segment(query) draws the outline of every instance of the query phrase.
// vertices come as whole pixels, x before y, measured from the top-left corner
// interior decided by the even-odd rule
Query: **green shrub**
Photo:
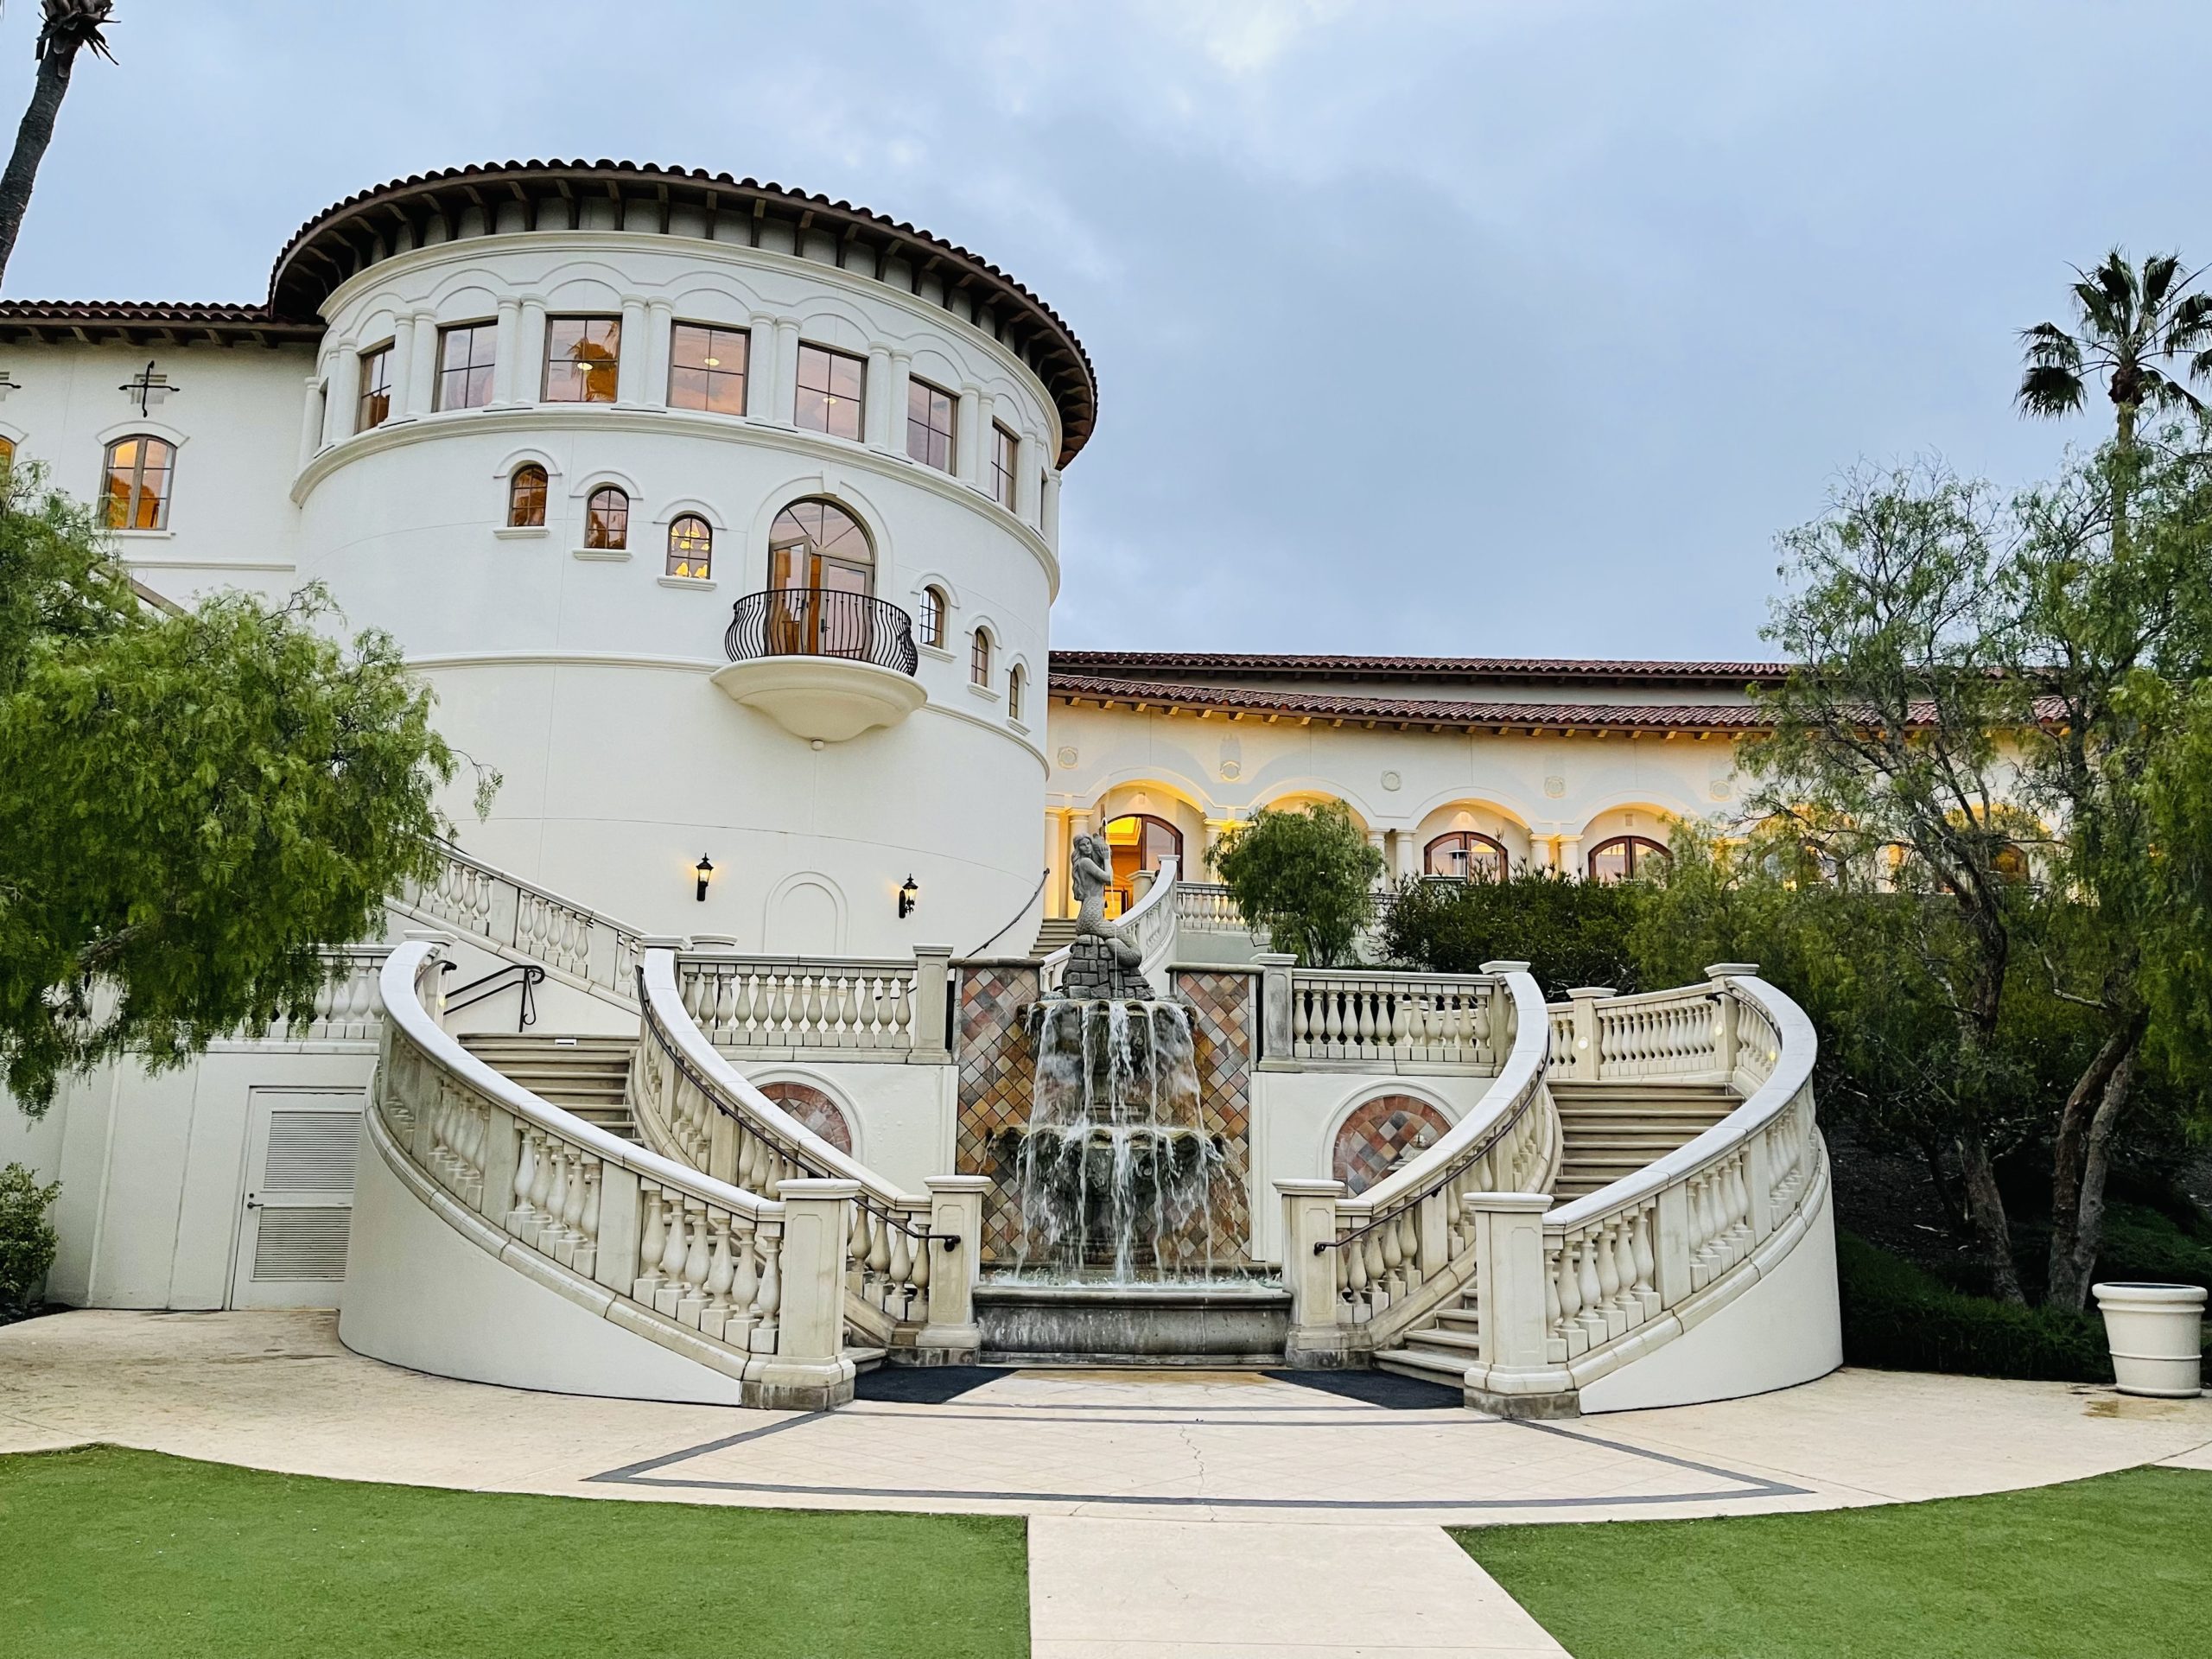
[[[1356,961],[1356,942],[1371,916],[1371,886],[1384,872],[1383,859],[1342,802],[1331,800],[1301,810],[1258,809],[1249,820],[1229,830],[1217,844],[1211,861],[1249,929],[1268,932],[1271,950],[1294,955],[1307,967],[1344,966]]]
[[[34,1298],[39,1296],[57,1249],[59,1237],[46,1214],[60,1191],[59,1183],[39,1187],[27,1166],[13,1162],[0,1170],[0,1320],[29,1311]]]
[[[2110,1382],[2113,1373],[2101,1320],[2098,1317],[2014,1305],[1962,1294],[1904,1260],[1846,1232],[1838,1235],[1838,1268],[1846,1363],[1855,1365],[2035,1380]]]
[[[2157,1209],[2133,1204],[2115,1204],[2108,1210],[2095,1275],[2101,1280],[2171,1282],[2196,1285],[2212,1291],[2212,1243],[2195,1236]]]
[[[1567,879],[1550,870],[1521,870],[1503,880],[1402,883],[1382,928],[1382,946],[1391,961],[1437,973],[1473,973],[1485,959],[1526,959],[1548,999],[1560,1000],[1570,987],[1605,984],[1625,994],[1639,988],[1630,944],[1630,931],[1647,889],[1642,882],[1605,883]]]

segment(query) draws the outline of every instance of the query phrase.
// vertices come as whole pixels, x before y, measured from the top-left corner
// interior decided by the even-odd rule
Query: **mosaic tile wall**
[[[1034,1058],[1029,1037],[1016,1024],[1016,1011],[1039,996],[1037,970],[1026,963],[982,963],[961,968],[959,1010],[959,1085],[956,1151],[958,1173],[990,1174],[998,1183],[985,1198],[982,1255],[986,1265],[1011,1265],[1023,1254],[1021,1218],[1010,1197],[1012,1173],[1001,1165],[1000,1131],[1028,1122]],[[1224,1139],[1226,1159],[1210,1196],[1211,1236],[1185,1240],[1182,1259],[1236,1266],[1248,1262],[1250,1223],[1249,1188],[1251,1046],[1256,1023],[1255,975],[1198,971],[1177,975],[1179,991],[1190,1006],[1205,1127]]]
[[[854,1149],[850,1128],[841,1109],[826,1092],[804,1083],[786,1080],[760,1084],[761,1093],[779,1104],[803,1125],[849,1156]]]
[[[1413,1096],[1385,1093],[1362,1103],[1351,1112],[1338,1135],[1333,1149],[1332,1174],[1345,1184],[1351,1194],[1358,1195],[1380,1180],[1392,1169],[1442,1136],[1451,1124],[1435,1107]]]

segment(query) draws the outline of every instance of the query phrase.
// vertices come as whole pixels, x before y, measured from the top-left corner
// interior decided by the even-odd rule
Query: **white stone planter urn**
[[[2096,1284],[2092,1287],[2105,1323],[2119,1391],[2124,1394],[2173,1398],[2195,1396],[2201,1392],[2201,1330],[2208,1293],[2201,1287],[2172,1284],[2116,1282]]]

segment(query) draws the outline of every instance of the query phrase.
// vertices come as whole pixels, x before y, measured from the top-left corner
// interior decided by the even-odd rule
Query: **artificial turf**
[[[56,1659],[134,1656],[377,1659],[385,1655],[527,1659],[588,1653],[596,1659],[880,1655],[931,1659],[1028,1653],[1025,1524],[1017,1518],[776,1510],[455,1491],[280,1475],[110,1446],[0,1457],[0,1653]]]
[[[1988,1496],[1856,1510],[1707,1520],[1462,1529],[1454,1536],[1579,1659],[2202,1659],[2212,1651],[2212,1471],[2144,1467],[2065,1484]]]

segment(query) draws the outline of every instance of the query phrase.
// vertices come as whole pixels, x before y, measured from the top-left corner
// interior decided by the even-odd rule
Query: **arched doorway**
[[[1509,858],[1503,843],[1477,831],[1452,831],[1429,841],[1424,853],[1424,874],[1433,877],[1501,880],[1508,874]]]
[[[1156,871],[1165,857],[1181,857],[1183,837],[1179,830],[1166,820],[1147,813],[1128,813],[1109,821],[1102,830],[1111,860],[1114,878],[1105,897],[1107,916],[1119,916],[1133,901],[1132,879],[1141,871]]]
[[[779,655],[803,654],[865,658],[870,658],[876,609],[870,602],[874,573],[873,546],[863,527],[844,510],[827,500],[810,499],[794,502],[779,512],[770,527],[768,584],[777,596],[769,611],[770,652]]]
[[[1601,842],[1589,852],[1586,868],[1588,878],[1597,881],[1608,882],[1635,878],[1640,869],[1662,868],[1671,858],[1668,849],[1658,842],[1637,836],[1619,836]]]

